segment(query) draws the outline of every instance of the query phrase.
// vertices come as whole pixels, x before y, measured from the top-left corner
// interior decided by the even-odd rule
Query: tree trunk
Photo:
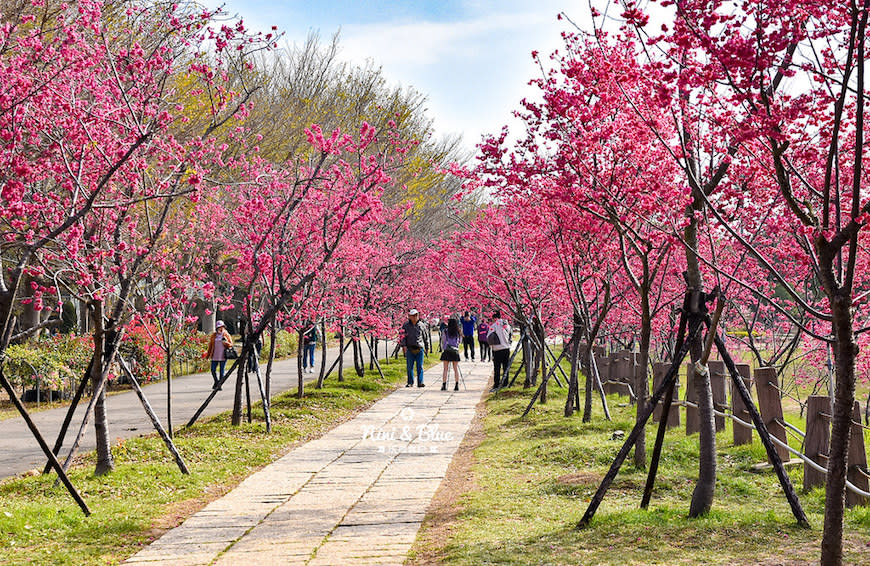
[[[242,421],[243,408],[242,403],[243,384],[244,378],[242,374],[242,364],[238,364],[234,392],[234,400],[231,421],[232,426],[240,426]]]
[[[586,375],[584,407],[583,409],[582,422],[586,423],[591,422],[592,400],[594,385],[594,370],[592,356],[594,356],[594,348],[591,339],[587,345],[586,354],[589,366],[589,370]]]
[[[528,334],[529,329],[525,327],[523,332],[521,332],[522,338],[522,347],[525,364],[525,376],[523,388],[526,389],[530,388],[532,384],[533,368],[533,349]]]
[[[326,323],[324,319],[321,323],[321,363],[316,388],[320,390],[323,386],[323,382],[326,376],[327,345],[326,338]]]
[[[641,306],[641,317],[640,350],[637,361],[638,365],[635,372],[634,390],[637,399],[636,416],[636,423],[640,418],[645,408],[649,395],[649,390],[647,369],[649,365],[649,353],[651,338],[651,312],[649,299],[648,270],[645,266],[645,281],[640,290]],[[633,463],[637,468],[646,469],[646,451],[645,434],[641,434],[636,442],[633,457]]]
[[[545,333],[543,326],[538,319],[537,321],[536,319],[534,327],[539,342],[540,374],[542,380],[541,403],[545,404],[547,400],[547,385],[546,381],[547,375],[546,350]],[[538,375],[536,371],[536,376]]]
[[[337,382],[344,382],[343,372],[344,360],[343,362],[344,352],[344,328],[343,323],[339,328],[339,342],[338,375]]]
[[[715,422],[713,412],[712,390],[709,376],[696,371],[694,383],[698,398],[699,411],[699,476],[693,494],[689,513],[689,517],[697,517],[711,510],[715,490],[716,468]],[[698,248],[697,221],[694,215],[695,210],[700,210],[703,206],[703,199],[696,196],[693,203],[689,208],[690,221],[685,230],[687,265],[686,277],[689,290],[692,294],[690,308],[692,312],[699,312],[703,307],[701,300],[703,282],[698,258],[693,251]],[[691,362],[698,362],[702,356],[702,336],[700,332],[690,345]]]
[[[107,333],[103,326],[103,301],[94,301],[94,308],[92,312],[92,319],[94,327],[94,359],[102,362],[93,364],[91,378],[97,400],[94,406],[94,422],[97,460],[95,470],[95,475],[101,475],[111,472],[114,468],[114,463],[111,451],[110,437],[105,404],[105,386],[102,386],[102,375],[108,371],[107,365],[111,353],[104,350],[105,346],[111,347],[106,340]]]
[[[575,401],[579,387],[579,367],[580,346],[579,339],[581,330],[575,320],[575,325],[573,329],[572,335],[567,346],[570,350],[570,371],[568,383],[568,393],[564,412],[564,416],[568,417],[572,416],[575,410],[579,410],[579,406],[575,406]]]
[[[165,368],[166,380],[167,400],[166,404],[167,410],[167,424],[166,429],[169,439],[173,437],[171,402],[172,397],[171,380],[171,341],[166,351]]]
[[[842,564],[843,554],[843,525],[845,501],[845,485],[855,386],[855,360],[858,350],[854,339],[852,315],[851,311],[852,301],[847,291],[838,290],[831,301],[833,321],[834,349],[836,384],[834,392],[833,412],[826,484],[824,529],[821,547],[821,566],[838,566]]]
[[[270,324],[270,341],[269,356],[267,362],[267,366],[264,379],[265,383],[265,393],[266,399],[271,411],[271,375],[274,359],[275,350],[277,338],[277,322],[274,316]],[[267,422],[267,433],[271,433],[271,418]]]
[[[365,365],[364,354],[361,342],[362,338],[360,332],[356,331],[352,337],[354,355],[354,365],[356,373],[359,377],[364,377],[365,371]]]
[[[302,399],[304,395],[303,359],[304,353],[304,347],[303,342],[304,332],[300,329],[298,332],[297,365],[298,385],[296,396],[297,398]]]

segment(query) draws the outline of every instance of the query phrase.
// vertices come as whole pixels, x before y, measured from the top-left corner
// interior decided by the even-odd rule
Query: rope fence
[[[827,474],[827,469],[814,461],[799,451],[791,447],[771,434],[770,438],[774,443],[801,459],[805,463],[820,473]],[[730,413],[721,412],[714,409],[714,415],[730,419],[739,425],[745,428],[755,430],[754,425],[746,422]],[[863,490],[846,480],[846,487],[851,491],[863,497],[870,497],[870,492]],[[675,399],[674,404],[689,407],[698,408],[697,404],[687,401],[676,401]],[[804,432],[777,419],[780,424],[786,425],[790,428],[796,430],[805,436]],[[867,475],[865,471],[858,468],[862,474]]]

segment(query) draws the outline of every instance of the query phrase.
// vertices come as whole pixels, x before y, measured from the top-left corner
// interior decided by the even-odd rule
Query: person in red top
[[[220,384],[224,376],[226,361],[226,357],[225,353],[227,349],[233,346],[233,340],[229,333],[226,331],[224,322],[219,320],[215,325],[215,332],[210,336],[209,345],[204,357],[211,360],[211,371],[214,381],[213,388],[220,390]],[[217,372],[218,366],[220,369],[220,377],[218,377]]]

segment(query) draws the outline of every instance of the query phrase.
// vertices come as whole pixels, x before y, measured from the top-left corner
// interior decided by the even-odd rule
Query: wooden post
[[[830,422],[831,404],[830,398],[826,396],[808,396],[806,410],[806,435],[804,443],[804,453],[813,461],[823,467],[827,468],[827,457],[829,449],[830,429]],[[804,463],[803,491],[808,491],[815,487],[824,486],[826,481],[825,474]]]
[[[653,363],[653,391],[658,389],[671,364],[663,363]],[[672,406],[669,411],[668,416],[667,428],[680,427],[680,414],[678,406]],[[654,422],[659,422],[661,417],[663,401],[654,407],[653,418]],[[674,397],[678,399],[679,386],[679,382],[676,381],[674,387]]]
[[[785,428],[781,423],[783,419],[783,413],[776,369],[771,367],[757,368],[755,372],[756,387],[759,403],[759,409],[765,424],[771,434],[782,442],[787,444],[787,438]],[[776,444],[776,450],[780,458],[784,461],[790,460],[790,453],[784,448]]]
[[[751,416],[740,396],[736,392],[732,390],[732,414],[741,420],[751,424]],[[733,441],[734,445],[750,444],[752,441],[752,429],[744,427],[735,423],[733,427]],[[747,390],[751,390],[750,386],[751,380],[750,366],[747,364],[736,364],[737,369]]]
[[[615,362],[614,355],[612,354],[607,356],[602,357],[599,362],[599,370],[602,382],[603,389],[605,394],[609,394],[613,393],[613,389],[610,386],[609,382],[613,379]]]
[[[690,363],[686,364],[687,380],[685,401],[697,405],[698,399],[694,384],[694,365]],[[697,407],[686,406],[686,435],[690,435],[699,431],[699,413]]]
[[[710,372],[710,376],[714,409],[720,412],[724,412],[727,407],[727,393],[725,364],[721,361],[709,361],[708,365]],[[725,431],[725,416],[714,416],[716,432]]]
[[[861,419],[860,404],[856,399],[853,407],[851,431],[847,464],[847,479],[855,486],[865,491],[870,491],[870,481],[864,472],[867,468],[867,463]],[[846,494],[846,506],[851,508],[857,505],[867,505],[870,501],[866,498],[847,489]]]

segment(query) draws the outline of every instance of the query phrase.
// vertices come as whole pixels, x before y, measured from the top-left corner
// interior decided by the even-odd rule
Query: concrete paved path
[[[36,468],[42,469],[47,459],[22,418],[17,416],[0,422],[3,433],[0,437],[0,480]],[[137,396],[132,390],[107,396],[108,429],[114,444],[123,439],[154,433],[154,429]],[[172,422],[175,430],[187,423],[211,391],[213,382],[210,373],[201,373],[172,379]],[[296,357],[274,363],[272,373],[272,396],[299,387]],[[68,409],[63,408],[32,412],[31,417],[49,445],[53,446]],[[167,421],[167,390],[165,380],[142,387],[145,394],[165,428]],[[232,409],[235,378],[233,375],[224,385],[221,391],[212,401],[199,419]],[[78,408],[60,454],[61,462],[65,458],[80,426],[89,399],[83,399]],[[96,448],[92,417],[78,453],[86,452]],[[255,375],[249,373],[252,403],[259,401],[260,397]],[[347,349],[344,358],[345,371],[353,371],[353,350]],[[327,349],[327,370],[338,356],[338,347]],[[306,381],[315,380],[319,373],[304,375]],[[379,344],[379,355],[384,358],[384,341]],[[317,372],[320,368],[320,349],[316,355]],[[389,362],[404,364],[404,357]],[[387,353],[392,352],[393,343],[389,343]],[[368,352],[365,360],[368,368]],[[265,363],[261,369],[265,373]]]
[[[440,390],[440,365],[426,372],[426,388],[401,388],[317,440],[306,443],[250,477],[223,498],[216,500],[128,560],[133,565],[224,566],[243,564],[272,565],[403,564],[434,493],[445,476],[448,465],[468,429],[484,390],[488,390],[491,368],[488,363],[461,362],[465,385],[459,392]]]

